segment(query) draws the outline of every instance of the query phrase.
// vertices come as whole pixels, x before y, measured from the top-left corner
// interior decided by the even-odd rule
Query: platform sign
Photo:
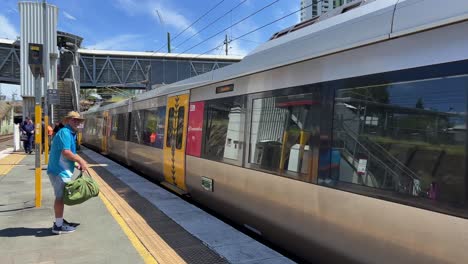
[[[44,77],[43,64],[43,44],[29,43],[28,58],[28,63],[30,67],[32,73],[35,78],[42,77]]]
[[[52,105],[56,105],[60,104],[60,100],[59,96],[58,91],[57,89],[47,89],[47,97],[48,103]]]

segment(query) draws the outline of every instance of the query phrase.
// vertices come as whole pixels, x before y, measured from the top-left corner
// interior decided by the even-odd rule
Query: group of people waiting
[[[24,121],[20,124],[21,139],[23,142],[23,147],[26,154],[31,154],[34,148],[34,141],[35,127],[33,122],[31,118],[26,117]],[[64,126],[61,122],[55,122],[53,129],[50,125],[47,125],[47,137],[49,144],[49,148],[52,137]],[[46,133],[45,130],[46,126],[43,119],[42,121],[42,144],[44,145],[46,137]],[[45,150],[42,148],[42,152]]]

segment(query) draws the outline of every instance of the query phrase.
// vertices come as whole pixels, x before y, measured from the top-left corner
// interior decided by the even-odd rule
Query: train
[[[305,260],[335,263],[468,263],[468,184],[467,161],[468,139],[466,130],[468,103],[468,0],[357,0],[331,11],[278,32],[239,62],[201,75],[153,89],[120,102],[103,106],[83,113],[86,119],[82,135],[83,144],[139,171],[177,193],[186,196],[241,225],[281,248]]]

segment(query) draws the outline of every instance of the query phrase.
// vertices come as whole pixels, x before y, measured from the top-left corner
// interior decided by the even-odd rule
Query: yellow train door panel
[[[180,193],[184,193],[187,189],[185,183],[185,156],[186,140],[189,99],[189,94],[184,94],[182,95],[168,97],[166,116],[165,136],[166,135],[163,154],[164,156],[164,172],[165,182],[163,184]]]

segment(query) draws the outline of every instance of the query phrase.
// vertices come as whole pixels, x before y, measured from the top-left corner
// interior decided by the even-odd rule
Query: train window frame
[[[129,124],[129,137],[128,141],[135,144],[142,144],[142,139],[141,130],[142,124],[141,120],[137,120],[137,116],[141,116],[141,111],[144,109],[140,109],[138,110],[134,110],[131,112],[131,116]],[[137,130],[138,134],[134,132]],[[138,128],[134,127],[138,126]]]
[[[111,117],[111,129],[110,133],[111,139],[115,136],[114,140],[124,141],[128,141],[127,128],[129,119],[128,117],[128,113],[114,113],[110,115]],[[123,123],[123,129],[119,129],[119,125],[121,126],[122,124],[119,123]]]
[[[162,144],[158,144],[160,138],[160,134],[162,134],[162,140],[164,140],[164,132],[159,134],[161,125],[162,124],[163,129],[165,126],[165,115],[161,117],[161,113],[159,112],[165,113],[165,105],[160,107],[142,108],[137,111],[141,117],[141,126],[140,132],[141,142],[138,143],[141,145],[162,149]],[[154,124],[156,126],[148,131],[149,124],[149,120],[150,116],[154,119]],[[152,137],[154,134],[154,140]],[[151,142],[152,139],[155,142]]]
[[[235,95],[237,96],[232,96],[214,99],[204,101],[203,124],[202,128],[203,132],[201,146],[200,157],[204,159],[239,166],[243,166],[244,162],[245,150],[246,146],[245,141],[246,136],[245,131],[246,120],[247,106],[247,101],[248,95]],[[221,102],[226,99],[233,100],[239,100],[242,105],[240,112],[240,117],[239,138],[237,155],[237,159],[222,158],[218,158],[211,155],[207,154],[206,150],[207,148],[207,141],[206,131],[208,119],[208,111],[209,105]],[[226,142],[227,136],[224,141]]]
[[[244,151],[244,167],[250,169],[265,172],[277,176],[312,184],[316,184],[318,172],[317,164],[318,160],[312,160],[310,165],[308,174],[294,173],[291,172],[283,173],[279,170],[270,170],[262,168],[257,164],[251,162],[251,146],[252,140],[251,135],[253,118],[252,120],[253,107],[254,101],[260,99],[283,97],[305,94],[315,94],[323,105],[324,110],[319,110],[328,117],[321,117],[319,121],[318,131],[315,131],[320,135],[324,134],[331,136],[330,129],[324,129],[322,130],[323,124],[331,115],[332,111],[330,101],[333,94],[329,89],[320,84],[309,84],[293,87],[286,87],[281,89],[256,93],[247,95],[247,103],[246,128],[244,131],[245,144]],[[318,152],[320,147],[319,141],[316,136],[311,136],[312,143],[309,147],[312,153]]]
[[[458,205],[450,204],[446,201],[430,201],[430,197],[425,198],[419,195],[414,196],[414,188],[408,193],[395,190],[378,188],[374,187],[341,181],[338,181],[332,185],[321,182],[320,185],[327,187],[334,188],[338,190],[350,192],[366,196],[390,201],[401,204],[406,204],[411,206],[465,218],[468,218],[468,169],[465,164],[468,164],[468,137],[465,130],[465,142],[464,147],[465,171],[460,174],[462,179],[464,174],[465,186],[465,199],[461,198]],[[396,90],[393,86],[408,85],[414,88],[420,83],[427,86],[426,82],[444,81],[456,78],[466,78],[461,80],[468,83],[468,73],[462,74],[445,74],[437,76],[418,76],[415,74],[414,78],[407,80],[408,72],[414,72],[414,70],[407,70],[403,72],[404,76],[403,80],[398,80],[388,81],[383,83],[371,85],[364,83],[349,82],[348,85],[344,81],[334,87],[336,93],[346,90],[359,89],[369,89],[381,87],[391,87]],[[366,118],[362,120],[366,126],[373,126],[372,120]],[[465,87],[464,96],[466,97],[464,102],[468,102],[468,87]],[[334,112],[332,122],[333,124],[333,132],[337,129],[335,124],[336,118]],[[468,103],[464,103],[465,111],[468,112]],[[440,67],[444,70],[446,65],[439,65],[434,68]],[[438,111],[431,108],[429,110],[423,109],[423,111]],[[465,116],[465,127],[468,123],[468,121]],[[399,105],[394,102],[386,104],[395,105]],[[412,108],[417,109],[417,104]],[[362,168],[366,168],[363,162]],[[426,195],[430,196],[429,191]],[[379,76],[385,76],[384,73]],[[349,83],[353,83],[352,87]],[[462,92],[464,88],[460,88]],[[334,104],[337,102],[334,99]],[[427,163],[431,163],[429,160]],[[419,187],[424,188],[424,186]]]

